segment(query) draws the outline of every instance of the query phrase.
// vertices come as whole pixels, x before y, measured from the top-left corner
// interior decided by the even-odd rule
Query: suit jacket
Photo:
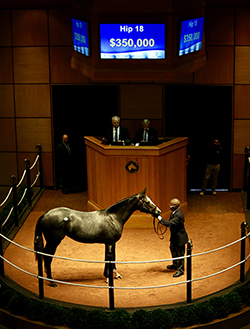
[[[153,128],[149,127],[148,132],[148,142],[152,144],[153,145],[157,145],[159,144],[157,130]],[[144,132],[144,128],[141,128],[136,131],[136,134],[133,140],[132,141],[133,144],[140,143],[142,139],[143,141]]]
[[[171,228],[170,229],[171,235],[170,239],[171,243],[172,243],[177,246],[181,246],[187,243],[188,241],[188,236],[184,226],[184,216],[182,211],[178,206],[177,210],[171,213],[169,221],[166,220],[162,218],[161,223],[166,226]]]
[[[64,143],[62,141],[57,147],[57,158],[58,164],[60,167],[61,168],[66,168],[70,166],[71,160],[71,154],[67,149]]]
[[[131,142],[131,140],[128,129],[120,126],[120,135],[118,136],[118,140],[124,140],[126,144],[130,144]],[[105,138],[107,139],[109,145],[110,144],[113,142],[113,127],[109,129],[106,132]]]

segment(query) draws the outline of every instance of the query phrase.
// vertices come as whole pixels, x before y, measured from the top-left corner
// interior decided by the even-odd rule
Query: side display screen
[[[180,37],[179,56],[180,56],[194,52],[202,49],[203,29],[204,21],[204,17],[183,21],[181,23],[181,33]]]
[[[88,26],[87,22],[82,21],[77,19],[72,18],[73,41],[73,43],[75,52],[76,51],[87,56],[89,56],[89,47],[88,30]]]

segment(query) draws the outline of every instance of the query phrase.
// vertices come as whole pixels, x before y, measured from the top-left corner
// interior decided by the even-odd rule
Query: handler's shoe
[[[167,268],[167,269],[172,270],[176,270],[177,268],[173,263],[172,265],[168,265]]]
[[[174,277],[178,277],[184,275],[184,272],[179,270],[172,276]]]

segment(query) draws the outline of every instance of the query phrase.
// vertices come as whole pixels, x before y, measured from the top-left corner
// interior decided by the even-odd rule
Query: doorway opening
[[[230,190],[231,154],[231,134],[232,112],[232,86],[203,86],[177,85],[175,86],[165,85],[165,113],[165,132],[166,136],[177,137],[188,137],[189,140],[187,148],[187,152],[190,156],[190,160],[187,167],[187,183],[189,191],[200,191],[205,172],[207,147],[215,138],[219,140],[223,149],[223,160],[220,171],[217,189],[225,191]],[[207,186],[207,190],[211,190],[211,181]]]
[[[118,114],[119,105],[118,100],[118,85],[52,85],[53,109],[54,146],[55,151],[57,145],[61,142],[63,133],[69,135],[69,143],[72,150],[73,165],[72,176],[72,180],[73,188],[77,191],[83,191],[87,190],[87,179],[86,152],[84,136],[90,136],[103,137],[106,130],[111,124],[111,117]],[[59,174],[57,168],[57,161],[55,161],[56,183],[56,188],[59,188]]]

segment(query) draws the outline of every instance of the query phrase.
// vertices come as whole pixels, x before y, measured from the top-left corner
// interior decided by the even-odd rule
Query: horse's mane
[[[131,196],[119,201],[116,203],[112,205],[105,210],[108,213],[112,213],[116,212],[122,208],[127,206],[136,196],[136,194],[132,196]]]

